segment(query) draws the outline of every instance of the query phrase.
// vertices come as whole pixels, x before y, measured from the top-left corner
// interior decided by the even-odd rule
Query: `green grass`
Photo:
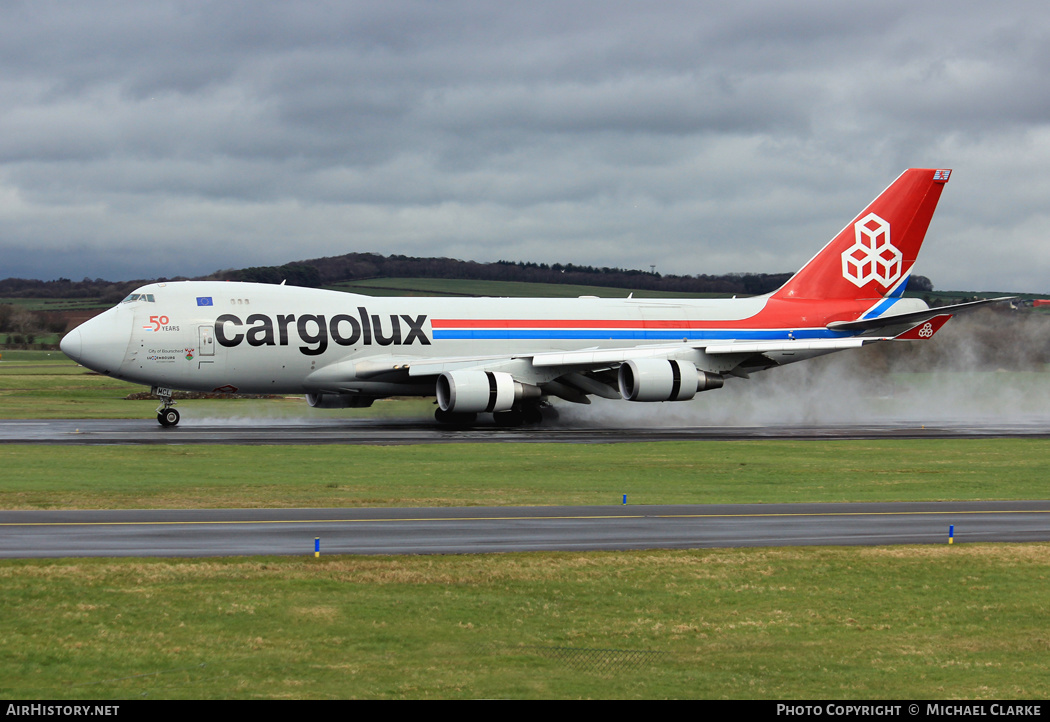
[[[0,693],[9,698],[77,699],[254,698],[499,698],[1040,699],[1050,694],[1050,638],[1045,625],[1045,592],[1050,574],[1050,545],[1032,544],[839,549],[819,548],[354,558],[170,560],[76,560],[0,563],[5,632],[0,642]],[[630,666],[629,651],[651,653],[639,666]]]
[[[132,384],[96,374],[76,364],[58,351],[7,351],[0,352],[0,419],[109,418],[149,417],[157,401],[124,401],[126,395],[149,389],[140,385]]]
[[[626,493],[631,505],[666,504],[956,500],[1046,498],[1045,470],[1050,464],[1050,440],[1008,439],[1000,440],[810,441],[779,440],[671,442],[604,445],[544,444],[454,444],[403,446],[62,446],[0,445],[0,508],[184,508],[559,505],[618,504]]]
[[[17,367],[24,368],[37,365],[46,370],[55,368],[59,365],[75,367],[74,363],[59,350],[32,350],[0,349],[0,375],[8,373],[8,369]]]
[[[0,298],[0,306],[7,305],[20,306],[32,311],[65,311],[104,308],[109,306],[98,298],[70,299],[57,298]]]
[[[741,503],[1046,498],[1043,469],[1050,467],[1050,441],[1027,439],[992,440],[836,441],[821,443],[793,440],[674,442],[623,445],[523,444],[464,444],[396,447],[284,446],[168,446],[76,447],[0,446],[0,508],[159,508],[275,506],[423,506],[545,504],[613,504],[627,494],[632,504],[687,503]],[[91,373],[55,352],[7,352],[0,361],[0,419],[55,418],[137,418],[151,431],[157,400],[127,401],[124,397],[145,388]],[[185,418],[269,417],[273,418],[371,416],[430,417],[433,407],[430,399],[383,400],[364,410],[308,410],[300,397],[265,400],[244,399],[183,401],[178,405]]]

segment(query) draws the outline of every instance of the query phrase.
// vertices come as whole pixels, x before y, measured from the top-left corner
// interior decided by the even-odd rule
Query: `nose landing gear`
[[[158,411],[157,418],[161,426],[170,427],[177,425],[180,419],[180,414],[176,409],[172,408],[161,410]]]
[[[157,409],[157,419],[159,424],[163,427],[174,427],[180,422],[180,415],[178,411],[173,408],[176,402],[172,400],[172,390],[168,388],[158,387],[151,387],[151,393],[160,398],[162,403]]]

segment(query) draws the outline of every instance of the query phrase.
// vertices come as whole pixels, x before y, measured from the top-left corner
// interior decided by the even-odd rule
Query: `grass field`
[[[326,698],[487,698],[1040,699],[1050,694],[1050,646],[1046,602],[1050,584],[1050,543],[925,546],[372,557],[0,561],[0,694],[9,699]],[[1045,498],[1050,441],[1012,440],[687,442],[609,445],[446,445],[403,447],[249,447],[225,446],[78,447],[0,445],[0,508],[127,508],[520,504],[616,504],[625,492],[633,505],[677,503]],[[0,366],[0,418],[131,416],[149,422],[155,402],[122,401],[136,387],[89,374],[44,352],[4,354]],[[205,401],[255,412],[294,401]]]
[[[678,442],[601,445],[549,444],[454,444],[403,446],[151,446],[81,447],[0,445],[0,508],[197,508],[560,505],[618,504],[626,493],[631,505],[662,504],[1029,499],[1047,497],[1045,468],[1050,468],[1050,441],[1038,439],[993,440],[838,441],[824,442],[779,440]]]
[[[0,563],[5,632],[0,643],[0,693],[9,698],[163,699],[168,698],[478,698],[1041,699],[1050,694],[1045,594],[1050,567],[1050,546],[1033,544],[842,549],[825,548],[484,555],[421,557],[13,562]]]
[[[107,305],[98,298],[72,299],[5,298],[0,297],[0,305],[20,306],[32,311],[67,311],[103,308]]]

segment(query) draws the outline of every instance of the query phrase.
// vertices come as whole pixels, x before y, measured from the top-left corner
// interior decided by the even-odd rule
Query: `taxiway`
[[[825,545],[949,544],[949,527],[954,527],[953,543],[1050,541],[1050,501],[970,502],[572,507],[492,507],[430,508],[62,511],[0,511],[0,557],[194,557],[256,555],[313,555],[315,539],[320,539],[321,554],[450,554],[537,551],[575,551],[725,547]]]

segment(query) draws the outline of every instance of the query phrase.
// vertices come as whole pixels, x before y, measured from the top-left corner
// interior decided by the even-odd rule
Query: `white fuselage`
[[[792,334],[828,334],[820,325],[807,329],[741,329],[763,309],[767,297],[736,299],[565,299],[378,297],[296,287],[230,282],[172,282],[147,285],[135,291],[139,298],[119,304],[72,332],[62,346],[75,358],[103,373],[147,385],[205,391],[218,389],[250,393],[306,393],[332,389],[331,374],[317,374],[322,369],[373,359],[448,359],[496,356],[512,360],[516,354],[654,345],[709,339],[778,338]],[[343,390],[372,394],[433,394],[433,382],[420,378],[415,384],[354,377]]]

